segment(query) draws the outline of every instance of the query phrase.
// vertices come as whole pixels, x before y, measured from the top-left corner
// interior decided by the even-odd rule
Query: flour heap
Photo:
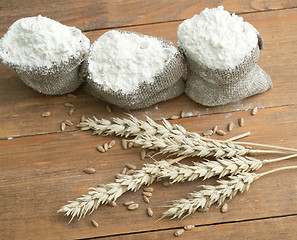
[[[243,18],[239,17],[233,13],[232,15],[227,11],[224,10],[223,6],[211,9],[206,8],[199,15],[195,15],[190,19],[185,20],[183,23],[179,25],[177,33],[178,37],[178,45],[181,46],[187,56],[201,63],[210,68],[223,69],[231,69],[242,62],[245,57],[249,56],[258,43],[257,31],[251,24],[243,21]]]
[[[185,91],[186,95],[196,102],[208,106],[217,106],[239,101],[243,99],[266,91],[272,87],[272,82],[270,78],[257,64],[260,52],[263,48],[263,41],[259,33],[251,24],[244,22],[242,18],[228,12],[221,6],[213,9],[206,8],[198,15],[196,15],[180,24],[177,32],[179,49],[185,54],[188,69],[188,73]]]
[[[65,26],[60,23],[48,18],[38,15],[40,16],[19,19],[11,25],[7,32],[0,41],[0,59],[5,63],[20,66],[29,70],[41,67],[50,68],[55,65],[59,65],[60,63],[69,61],[72,58],[76,58],[83,52],[87,52],[90,45],[89,39],[77,28]]]
[[[164,46],[161,41],[156,38],[150,37],[145,35],[141,35],[130,32],[122,32],[113,30],[105,33],[91,46],[90,55],[88,61],[88,70],[90,74],[90,78],[95,82],[103,87],[107,91],[111,90],[125,94],[133,93],[142,83],[153,83],[156,75],[160,74],[166,65],[174,56],[179,51],[172,45]]]

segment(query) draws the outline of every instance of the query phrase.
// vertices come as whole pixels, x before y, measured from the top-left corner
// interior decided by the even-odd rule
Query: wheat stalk
[[[170,205],[168,210],[164,212],[160,220],[166,217],[170,217],[171,219],[178,218],[184,218],[188,216],[196,211],[200,209],[208,210],[212,204],[217,203],[219,206],[227,199],[231,200],[238,192],[242,193],[248,190],[252,182],[263,176],[276,172],[291,169],[297,169],[297,166],[290,166],[286,167],[279,168],[259,174],[245,172],[239,173],[233,176],[229,176],[229,180],[217,180],[218,185],[215,186],[211,185],[202,185],[202,190],[190,193],[187,198],[172,201],[172,204]]]
[[[206,142],[200,139],[195,139],[187,137],[180,135],[169,137],[152,136],[150,135],[144,134],[131,141],[143,147],[155,150],[159,150],[159,154],[175,154],[178,156],[183,156],[196,157],[194,156],[203,157],[213,156],[216,158],[226,157],[230,158],[236,156],[240,156],[248,154],[263,153],[287,153],[282,151],[266,150],[256,150],[248,149],[241,145],[235,144],[231,142],[222,142],[214,140]]]
[[[201,145],[206,145],[212,142],[214,145],[227,144],[232,145],[242,149],[244,145],[257,146],[261,147],[279,149],[283,151],[290,152],[297,152],[297,149],[261,144],[254,143],[240,142],[243,144],[240,145],[233,143],[229,140],[230,141],[215,140],[207,138],[202,137],[197,133],[192,132],[188,132],[185,128],[178,124],[170,124],[170,122],[163,118],[162,121],[162,125],[156,123],[155,121],[148,117],[146,117],[146,121],[142,121],[131,115],[129,115],[131,119],[125,119],[115,118],[111,121],[104,119],[99,120],[95,116],[93,120],[89,118],[77,125],[81,130],[88,130],[93,129],[93,134],[104,135],[115,135],[127,138],[127,137],[132,136],[136,137],[136,139],[144,135],[161,138],[169,138],[186,137],[188,142],[192,141],[196,143],[199,142],[204,143]],[[285,153],[283,152],[271,151],[269,153]]]
[[[70,222],[76,217],[81,218],[85,216],[88,212],[91,213],[101,205],[103,204],[107,204],[116,200],[124,193],[128,191],[136,191],[144,185],[150,185],[156,180],[160,181],[165,178],[169,178],[172,184],[173,183],[188,181],[192,181],[198,178],[202,178],[206,179],[216,175],[222,177],[228,174],[236,174],[240,172],[251,171],[258,169],[265,163],[279,161],[291,158],[297,156],[297,154],[281,158],[261,161],[253,158],[248,158],[240,157],[228,159],[220,159],[217,161],[213,161],[207,160],[200,163],[195,162],[193,166],[189,166],[184,164],[180,164],[176,167],[170,163],[177,162],[186,157],[182,157],[169,161],[158,161],[153,164],[146,163],[141,170],[136,170],[133,175],[128,175],[118,174],[119,178],[115,182],[102,185],[96,188],[91,188],[87,195],[84,195],[74,201],[69,201],[69,203],[61,208],[58,212],[65,213],[66,216],[71,216]]]

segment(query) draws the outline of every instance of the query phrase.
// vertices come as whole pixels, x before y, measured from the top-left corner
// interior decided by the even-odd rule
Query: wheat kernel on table
[[[221,207],[221,209],[220,209],[222,213],[223,213],[227,212],[228,208],[228,204],[226,203],[224,203]]]
[[[76,98],[76,95],[72,94],[67,94],[67,97],[72,98]]]
[[[97,151],[98,151],[102,153],[106,152],[104,148],[100,145],[99,145],[96,147]]]
[[[122,138],[121,144],[123,149],[126,150],[128,148],[127,144],[127,140],[123,139]]]
[[[108,147],[109,149],[113,147],[115,144],[115,140],[112,140],[108,145]]]
[[[106,152],[108,149],[109,149],[108,144],[109,143],[104,143],[103,147]]]
[[[213,130],[213,134],[215,134],[216,133],[218,129],[218,125],[215,125],[212,130]]]
[[[189,230],[191,230],[195,228],[195,225],[188,225],[184,226],[184,229],[188,231]]]
[[[128,142],[128,145],[127,146],[129,149],[133,147],[134,145],[134,143],[132,142]]]
[[[124,206],[128,206],[135,203],[134,201],[127,201],[123,203]]]
[[[143,149],[140,153],[140,159],[143,160],[145,159],[146,155],[146,151]]]
[[[213,130],[207,130],[203,132],[202,135],[205,136],[211,136],[213,134]]]
[[[150,218],[151,217],[153,216],[153,212],[151,208],[149,207],[147,207],[147,214]]]
[[[142,197],[144,202],[149,203],[150,201],[148,197],[144,195]]]
[[[135,171],[132,169],[131,169],[127,171],[126,175],[133,175]]]
[[[108,105],[106,105],[106,108],[109,113],[113,112],[112,111],[111,107]]]
[[[131,203],[133,204],[128,205],[127,209],[131,211],[136,210],[139,206],[139,204],[135,203]]]
[[[234,124],[232,120],[228,125],[228,131],[231,132],[233,130]]]
[[[83,115],[82,115],[80,120],[81,122],[85,122],[86,120],[85,116]]]
[[[117,205],[115,201],[113,201],[107,204],[110,206],[115,207]]]
[[[43,117],[47,117],[51,115],[51,113],[49,112],[45,112],[40,115]]]
[[[89,167],[90,168],[84,168],[84,172],[89,174],[93,174],[97,171],[93,168]]]
[[[132,164],[128,163],[127,165],[126,163],[126,167],[129,169],[135,170],[136,168],[136,166]]]
[[[98,227],[100,225],[94,220],[90,221],[92,222],[92,224],[94,227]]]
[[[170,187],[171,186],[170,182],[164,182],[161,184],[165,187]]]
[[[174,116],[176,115],[169,117],[169,119],[174,120],[178,119],[180,117],[178,116]]]
[[[123,175],[127,173],[128,169],[126,167],[121,171],[121,175],[122,173]]]
[[[180,116],[182,118],[186,117],[185,116],[185,112],[183,111],[181,111]]]
[[[151,194],[154,190],[155,189],[151,187],[147,187],[142,190],[146,192],[151,192]]]
[[[71,117],[72,116],[74,112],[74,108],[71,108],[68,113]]]
[[[239,126],[242,127],[244,126],[244,120],[242,116],[238,121]]]
[[[251,112],[251,115],[256,115],[258,110],[258,107],[254,107]]]
[[[62,122],[61,125],[61,131],[65,131],[66,126],[65,122]]]
[[[73,123],[69,120],[67,119],[64,121],[67,126],[73,126]]]
[[[65,107],[69,107],[73,108],[75,106],[73,104],[69,103],[65,103],[64,105]]]
[[[175,237],[179,237],[180,236],[184,233],[184,229],[179,229],[181,230],[176,231],[174,234]]]
[[[152,195],[152,192],[144,192],[146,191],[142,192],[143,195],[149,197],[153,196]]]
[[[218,129],[216,132],[218,135],[225,136],[226,134],[226,132],[222,131],[224,130]]]

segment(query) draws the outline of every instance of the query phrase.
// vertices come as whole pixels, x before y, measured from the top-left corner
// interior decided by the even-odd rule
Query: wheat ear
[[[156,180],[160,180],[168,177],[172,183],[188,181],[192,181],[198,178],[202,178],[206,179],[216,175],[222,177],[228,174],[237,174],[238,172],[251,171],[255,170],[261,167],[263,163],[279,161],[291,158],[297,156],[297,154],[281,158],[261,161],[253,158],[248,158],[240,157],[228,159],[220,159],[217,161],[212,161],[208,160],[200,163],[196,163],[192,166],[181,164],[175,166],[170,163],[173,161],[158,161],[153,164],[145,164],[141,170],[136,170],[133,175],[125,175],[119,174],[119,178],[113,183],[103,184],[96,188],[91,188],[87,195],[84,195],[74,201],[70,201],[57,212],[63,212],[67,216],[71,216],[70,222],[76,217],[81,218],[85,216],[88,212],[91,213],[101,205],[109,203],[118,199],[121,195],[127,191],[136,191],[144,185],[150,185]],[[181,157],[173,160],[177,162],[186,157]]]
[[[297,166],[288,166],[279,168],[259,174],[246,172],[240,173],[234,176],[229,176],[229,180],[217,180],[218,185],[214,186],[210,185],[202,185],[202,190],[190,193],[187,198],[172,201],[172,204],[170,205],[168,210],[164,212],[160,220],[166,217],[170,217],[171,219],[178,218],[184,218],[188,216],[196,211],[200,209],[208,210],[212,204],[217,203],[219,206],[227,199],[231,200],[238,192],[244,193],[243,192],[248,190],[252,182],[261,177],[275,172],[291,169],[297,169]]]
[[[162,120],[162,125],[157,123],[149,117],[146,117],[146,121],[142,121],[131,115],[129,115],[131,119],[125,119],[115,118],[111,121],[104,119],[100,120],[93,116],[94,119],[87,119],[76,126],[83,130],[88,130],[93,129],[93,134],[104,135],[115,135],[128,138],[127,137],[131,136],[138,137],[144,134],[166,138],[180,136],[184,136],[193,141],[198,141],[207,143],[210,142],[214,142],[218,144],[226,144],[231,141],[214,140],[207,138],[202,137],[197,133],[192,132],[188,132],[185,128],[178,124],[172,124],[164,118]],[[242,145],[246,145],[277,149],[288,152],[297,152],[297,149],[288,148],[270,145],[251,143],[242,142]],[[241,143],[234,142],[233,145],[237,145]],[[281,152],[275,151],[275,153],[283,153]]]

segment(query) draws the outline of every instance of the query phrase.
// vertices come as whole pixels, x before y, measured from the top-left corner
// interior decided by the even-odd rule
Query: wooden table
[[[202,184],[202,180],[181,184],[176,184],[168,188],[163,187],[161,182],[153,183],[154,192],[149,205],[154,211],[154,216],[150,219],[145,212],[147,205],[141,198],[141,190],[135,193],[126,193],[117,202],[117,207],[102,206],[90,216],[67,225],[69,219],[55,212],[65,203],[87,192],[88,188],[98,184],[114,181],[114,175],[120,172],[127,163],[135,164],[140,168],[143,163],[139,158],[140,148],[123,150],[120,145],[120,138],[113,137],[91,136],[91,132],[80,132],[75,126],[66,128],[65,132],[60,131],[60,123],[67,118],[77,124],[83,114],[88,117],[95,116],[109,119],[113,117],[125,117],[125,111],[112,106],[112,113],[107,112],[105,103],[85,93],[80,89],[74,92],[76,99],[66,96],[45,96],[34,91],[25,85],[12,70],[0,64],[0,117],[1,121],[0,136],[0,239],[171,239],[175,231],[188,224],[194,224],[197,228],[182,235],[181,239],[297,239],[297,173],[293,170],[269,175],[253,183],[249,191],[239,195],[229,202],[228,212],[223,214],[214,206],[206,213],[197,212],[182,221],[165,219],[155,223],[165,209],[159,207],[166,205],[166,201],[184,197]],[[129,112],[135,116],[144,119],[145,114],[156,120],[185,112],[187,116],[170,122],[184,125],[186,129],[200,133],[217,125],[224,130],[230,121],[236,122],[242,116],[245,120],[245,125],[241,129],[236,123],[234,130],[225,137],[231,137],[250,130],[252,135],[245,140],[252,142],[257,142],[297,148],[297,112],[296,108],[297,74],[296,66],[297,50],[297,2],[293,0],[266,0],[185,1],[123,1],[63,0],[59,1],[21,0],[1,1],[0,2],[0,36],[4,35],[10,25],[19,18],[41,14],[59,21],[64,24],[82,29],[92,42],[109,29],[124,29],[165,38],[176,43],[176,28],[183,20],[192,16],[207,7],[211,8],[223,4],[228,11],[237,13],[256,27],[264,38],[265,46],[258,64],[273,78],[274,88],[266,93],[226,106],[208,108],[195,103],[183,95],[175,99],[155,105],[146,109]],[[296,159],[265,165],[259,172],[266,171],[281,166],[296,165]],[[116,146],[102,155],[96,150],[96,146],[112,140],[116,139]],[[133,200],[141,204],[137,211],[130,212],[121,204],[128,200]],[[69,117],[65,102],[72,102],[75,107],[74,115]],[[82,171],[86,167],[93,167],[98,171],[94,174],[87,174]],[[257,115],[251,116],[250,110],[255,106],[260,107]],[[51,116],[43,119],[40,114],[47,111],[51,112]],[[99,228],[94,228],[91,223],[92,218],[98,222]],[[210,184],[215,183],[215,178],[204,182]]]

